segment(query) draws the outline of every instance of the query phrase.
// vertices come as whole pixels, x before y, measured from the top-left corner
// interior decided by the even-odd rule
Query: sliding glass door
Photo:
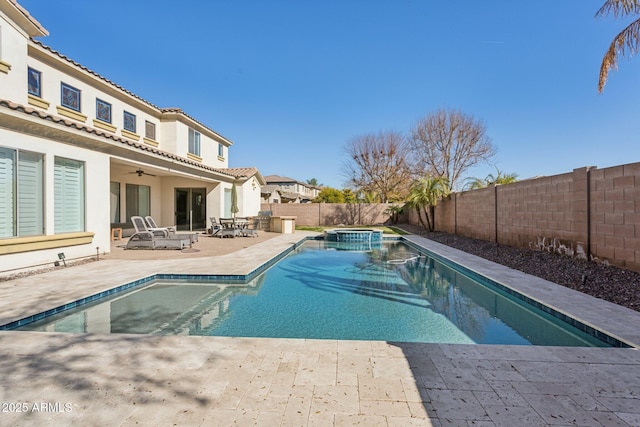
[[[206,229],[206,188],[176,188],[175,193],[175,222],[178,230],[185,230],[189,231],[196,230],[202,230]]]

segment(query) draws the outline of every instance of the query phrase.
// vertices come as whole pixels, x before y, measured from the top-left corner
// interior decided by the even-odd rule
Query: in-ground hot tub
[[[381,242],[383,233],[381,230],[367,229],[357,229],[342,228],[338,229],[325,230],[325,240],[335,242]]]

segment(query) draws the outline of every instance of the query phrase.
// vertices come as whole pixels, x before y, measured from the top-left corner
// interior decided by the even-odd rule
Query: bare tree
[[[348,141],[345,148],[348,158],[343,167],[343,171],[352,186],[359,191],[378,194],[381,202],[401,200],[408,193],[408,189],[411,179],[411,170],[408,158],[409,151],[406,139],[399,132],[387,131],[376,134],[368,134],[354,137]]]
[[[622,57],[626,54],[630,56],[637,54],[640,49],[640,18],[632,22],[614,38],[602,61],[599,78],[598,86],[598,90],[601,94],[607,81],[609,71],[612,69],[617,69],[617,62],[618,56]],[[616,17],[630,15],[640,15],[640,1],[636,0],[607,0],[597,12],[596,17],[601,17],[606,16],[611,13]]]
[[[486,129],[483,122],[458,110],[446,109],[440,109],[434,113],[431,113],[418,121],[411,131],[410,144],[417,171],[421,175],[429,174],[433,176],[446,178],[450,189],[455,187],[463,172],[470,167],[479,163],[489,161],[497,152],[486,133]]]

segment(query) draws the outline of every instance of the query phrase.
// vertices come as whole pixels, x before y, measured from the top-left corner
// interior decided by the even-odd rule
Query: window
[[[147,121],[145,121],[145,137],[149,139],[154,140],[156,139],[156,131],[155,124],[151,122]]]
[[[126,184],[126,220],[129,221],[132,216],[145,216],[150,215],[150,187],[141,185],[131,184]]]
[[[85,227],[85,192],[84,163],[79,161],[64,158],[56,157],[54,163],[54,229],[55,233],[73,232],[84,231]]]
[[[200,133],[192,129],[189,129],[189,133],[188,152],[197,156],[200,156]]]
[[[224,157],[224,147],[220,142],[218,145],[218,156],[223,157]]]
[[[120,208],[121,204],[120,187],[120,183],[116,182],[110,182],[110,223],[120,223]]]
[[[111,104],[96,98],[96,119],[109,123],[111,123]]]
[[[77,89],[64,83],[61,83],[61,105],[72,110],[80,112],[81,110],[80,94],[80,90]]]
[[[4,196],[0,198],[0,237],[30,236],[44,234],[43,196],[44,192],[43,179],[43,164],[44,158],[42,154],[0,147],[0,191]]]
[[[29,67],[28,70],[28,93],[37,97],[41,97],[41,72]]]
[[[135,133],[136,131],[136,116],[133,114],[126,111],[124,111],[123,122],[123,128],[128,131]]]

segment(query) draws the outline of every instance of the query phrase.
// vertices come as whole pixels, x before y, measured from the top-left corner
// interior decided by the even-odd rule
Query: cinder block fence
[[[558,252],[571,256],[586,256],[640,272],[640,162],[607,168],[583,167],[566,174],[523,180],[512,184],[496,186],[453,194],[436,207],[435,216],[437,230],[518,247],[531,247]],[[411,211],[409,221],[414,224],[418,223],[417,216]]]

